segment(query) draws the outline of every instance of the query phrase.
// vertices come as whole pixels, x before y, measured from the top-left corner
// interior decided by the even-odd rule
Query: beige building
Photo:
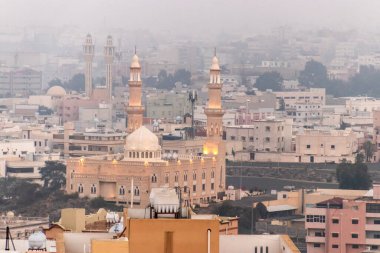
[[[285,91],[275,92],[278,104],[279,104],[279,102],[282,98],[285,104],[285,109],[292,108],[298,104],[307,104],[318,105],[322,106],[325,105],[326,97],[326,93],[324,88],[309,88],[311,89],[300,91]]]
[[[261,120],[253,121],[253,125],[246,125],[228,126],[225,128],[226,134],[226,149],[228,154],[231,154],[232,150],[236,152],[240,151],[261,152],[291,152],[292,134],[292,120],[287,120],[267,119],[265,120]]]
[[[210,70],[209,95],[210,99],[205,111],[207,118],[207,137],[204,141],[202,155],[192,154],[185,155],[179,154],[168,157],[162,156],[162,148],[156,135],[142,125],[142,114],[144,109],[141,104],[141,81],[140,76],[141,70],[137,55],[132,58],[130,86],[130,100],[127,108],[128,118],[128,128],[129,134],[125,142],[124,155],[105,155],[82,158],[74,158],[67,160],[67,193],[78,192],[81,197],[102,197],[107,200],[131,205],[146,206],[149,202],[149,194],[152,188],[164,186],[173,187],[179,187],[183,190],[184,200],[188,203],[205,203],[217,198],[219,193],[225,192],[225,149],[222,137],[222,117],[224,112],[221,106],[221,92],[220,71],[218,59],[214,56]],[[67,137],[63,138],[70,143]]]
[[[77,157],[97,155],[110,154],[115,154],[122,153],[125,142],[126,133],[122,132],[118,132],[113,130],[98,128],[87,129],[86,131],[82,132],[75,132],[74,122],[65,123],[63,132],[59,133],[53,134],[53,141],[52,146],[53,152],[57,152],[66,157]]]
[[[299,162],[314,162],[318,163],[323,162],[333,162],[338,163],[345,159],[354,163],[356,154],[358,150],[358,141],[354,132],[350,129],[345,130],[332,130],[328,131],[316,130],[306,130],[296,135],[296,151]]]

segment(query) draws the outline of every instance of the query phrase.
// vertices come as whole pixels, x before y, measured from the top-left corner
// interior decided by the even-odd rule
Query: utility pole
[[[196,138],[195,137],[195,133],[194,120],[194,113],[195,103],[197,100],[197,94],[196,90],[192,90],[189,94],[188,101],[190,101],[191,105],[192,115],[191,127],[192,131],[192,139]]]

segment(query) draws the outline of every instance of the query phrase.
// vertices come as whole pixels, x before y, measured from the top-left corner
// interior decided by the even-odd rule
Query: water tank
[[[29,244],[29,249],[42,249],[46,248],[46,237],[44,233],[40,231],[39,231],[30,235],[28,240]]]

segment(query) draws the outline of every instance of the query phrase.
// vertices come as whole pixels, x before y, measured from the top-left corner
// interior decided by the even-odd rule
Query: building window
[[[249,137],[250,142],[253,142],[254,140],[254,138],[253,137]]]
[[[213,170],[211,172],[211,178],[214,178],[215,176],[215,174]]]
[[[270,126],[266,126],[265,130],[268,132],[270,131]]]
[[[231,140],[235,140],[235,136],[231,136],[230,138]]]
[[[339,219],[332,219],[332,223],[335,224],[339,224]]]
[[[168,184],[169,182],[169,175],[167,172],[165,175],[165,184]]]
[[[138,186],[136,186],[134,190],[134,196],[139,196],[140,194],[140,192]]]
[[[358,249],[359,247],[359,245],[355,244],[353,245],[352,246],[353,249]]]
[[[306,218],[306,222],[312,222],[321,223],[325,223],[325,216],[321,215],[307,215]]]
[[[96,194],[96,186],[93,184],[91,187],[90,192],[91,190],[91,194]]]
[[[214,183],[212,181],[211,186],[211,190],[214,190]]]
[[[157,177],[154,173],[152,176],[151,182],[152,180],[152,183],[156,183],[157,181]]]
[[[184,180],[186,183],[188,179],[187,176],[187,171],[185,171],[184,174]]]
[[[332,237],[337,238],[339,237],[339,233],[332,233]]]
[[[193,185],[193,192],[196,192],[196,185]]]
[[[177,181],[178,183],[179,172],[175,172],[175,179],[174,177],[176,183]]]
[[[84,189],[82,184],[79,184],[78,189],[78,193],[83,193],[83,191]]]
[[[204,170],[202,173],[202,179],[206,179],[206,174]]]
[[[244,136],[242,136],[241,139],[244,143],[246,141],[246,137]]]
[[[335,244],[334,245],[333,243],[332,248],[336,249],[339,248],[339,245]]]
[[[266,137],[265,140],[265,142],[270,142],[270,137]]]
[[[311,145],[309,144],[305,146],[307,147],[305,148],[310,149],[311,147]]]
[[[331,149],[334,150],[335,150],[335,145],[331,145]]]
[[[314,243],[313,247],[314,245],[314,248],[320,248],[321,246],[322,245],[318,243]]]
[[[197,172],[193,171],[193,180],[196,180],[196,173]]]
[[[352,219],[352,224],[359,224],[359,220],[357,219]]]
[[[202,187],[202,191],[205,191],[205,184],[203,182]]]
[[[380,220],[379,219],[375,219],[377,220],[374,220],[374,224],[380,225],[378,224],[380,224]]]
[[[119,189],[119,195],[125,195],[125,190],[124,186],[121,186]]]
[[[354,238],[358,238],[358,234],[354,233],[350,235],[352,236],[350,237]]]

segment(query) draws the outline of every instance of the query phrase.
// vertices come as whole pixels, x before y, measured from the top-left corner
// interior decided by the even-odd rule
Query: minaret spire
[[[83,52],[85,63],[85,92],[87,97],[91,97],[93,88],[92,85],[92,64],[94,56],[94,45],[92,41],[92,38],[90,34],[87,34],[85,41],[83,45]]]
[[[112,36],[109,35],[107,38],[106,44],[104,47],[104,56],[106,64],[106,80],[107,98],[107,102],[111,103],[112,101],[112,66],[114,58],[115,51],[115,47],[113,45],[113,41]]]
[[[135,48],[135,53],[132,59],[130,70],[130,77],[128,85],[129,85],[129,102],[126,111],[128,116],[127,127],[127,132],[130,133],[142,126],[143,122],[143,116],[144,108],[142,105],[142,89],[141,72],[141,68],[138,57],[136,53],[136,46]]]

